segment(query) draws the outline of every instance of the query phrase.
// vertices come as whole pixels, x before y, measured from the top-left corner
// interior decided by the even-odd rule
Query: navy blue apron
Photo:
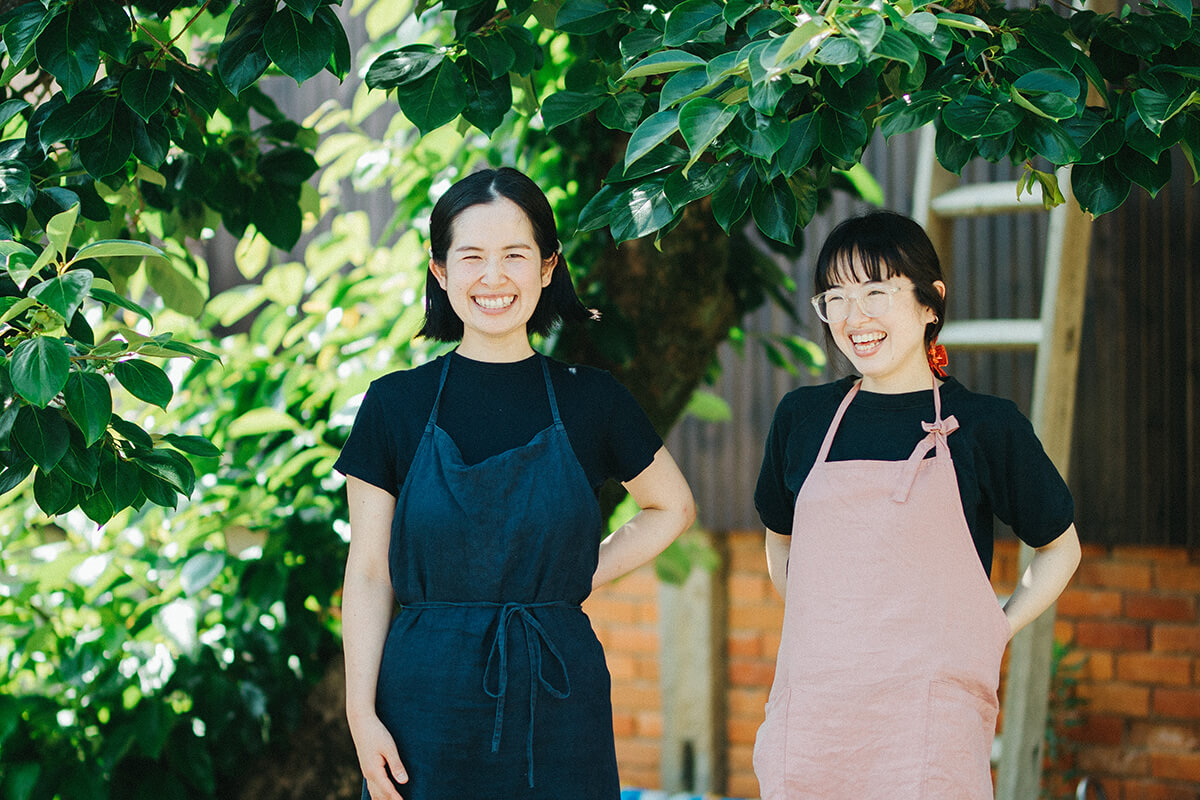
[[[397,788],[407,800],[614,800],[619,797],[608,673],[602,649],[580,604],[590,591],[603,529],[598,502],[563,427],[545,358],[540,357],[554,423],[526,443],[473,465],[466,464],[453,440],[437,424],[438,407],[452,357],[445,356],[436,400],[396,504],[389,551],[390,576],[401,610],[390,627],[383,654],[376,700],[379,717],[391,732],[411,780]]]

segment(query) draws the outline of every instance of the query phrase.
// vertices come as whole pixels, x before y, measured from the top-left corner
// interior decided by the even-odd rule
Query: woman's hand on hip
[[[399,757],[395,742],[390,733],[376,716],[359,723],[352,732],[352,736],[363,775],[372,800],[403,800],[394,783],[408,783],[408,774]]]

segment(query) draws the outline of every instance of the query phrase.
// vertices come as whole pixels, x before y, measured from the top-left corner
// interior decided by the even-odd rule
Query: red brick
[[[761,648],[761,637],[757,633],[745,631],[736,631],[730,633],[726,641],[726,654],[731,658],[743,657],[752,658],[763,655]]]
[[[738,720],[729,720],[726,725],[727,734],[728,740],[732,743],[753,745],[758,729],[761,725],[761,721],[756,721],[740,719]]]
[[[612,692],[612,701],[614,710],[626,711],[636,713],[649,708],[661,708],[661,698],[657,687],[651,688],[626,685]]]
[[[1089,620],[1075,622],[1075,646],[1085,648],[1133,650],[1146,650],[1149,646],[1149,630],[1147,625],[1139,623]]]
[[[1060,596],[1057,603],[1057,613],[1066,617],[1115,617],[1120,615],[1122,606],[1122,596],[1119,592],[1108,590],[1092,590],[1068,588]]]
[[[1170,785],[1160,782],[1154,782],[1147,780],[1129,780],[1121,782],[1120,794],[1116,794],[1115,782],[1106,781],[1102,783],[1110,800],[1198,800],[1200,794],[1194,785]]]
[[[733,605],[728,610],[728,624],[731,630],[777,630],[782,628],[784,612],[782,604],[775,606],[756,606],[744,607]]]
[[[627,764],[618,758],[619,773],[620,781],[623,786],[632,786],[641,788],[654,789],[660,788],[660,767],[658,763],[648,766]]]
[[[1200,653],[1200,625],[1164,624],[1157,624],[1153,626],[1152,636],[1153,650],[1160,652],[1172,652],[1193,654]]]
[[[1158,564],[1155,570],[1155,584],[1159,590],[1187,592],[1200,594],[1200,565],[1192,565]]]
[[[728,675],[730,683],[735,686],[746,686],[769,687],[772,682],[774,674],[774,664],[760,661],[734,660],[728,664]]]
[[[727,784],[727,790],[732,797],[747,798],[752,798],[759,797],[760,791],[757,778],[752,774],[744,774],[730,775]]]
[[[1078,765],[1084,774],[1107,775],[1141,778],[1150,776],[1150,760],[1148,754],[1129,750],[1122,747],[1091,747],[1081,750],[1078,756]]]
[[[1156,563],[1186,563],[1189,558],[1188,550],[1182,548],[1143,546],[1116,546],[1112,552],[1112,559],[1118,561],[1142,561]]]
[[[1128,746],[1138,749],[1160,752],[1200,752],[1200,729],[1187,723],[1169,724],[1156,721],[1134,722],[1130,727]]]
[[[764,575],[745,572],[733,573],[728,580],[728,590],[730,602],[745,601],[754,603],[772,598],[774,591],[770,585],[769,579]]]
[[[623,774],[627,765],[631,767],[641,766],[657,768],[660,762],[661,754],[661,747],[656,743],[651,743],[638,740],[625,739],[616,741],[616,751],[619,765]]]
[[[639,713],[635,714],[636,729],[639,736],[654,739],[662,739],[664,725],[662,714],[654,711],[644,711]]]
[[[1094,682],[1111,681],[1116,671],[1115,666],[1115,657],[1112,653],[1104,651],[1089,651],[1087,659],[1079,674],[1079,678],[1087,678]]]
[[[620,712],[614,712],[613,717],[613,723],[614,733],[616,737],[630,737],[634,735],[636,730],[636,725],[634,715],[630,713]]]
[[[1200,720],[1200,689],[1164,688],[1156,688],[1154,692],[1153,707],[1155,714],[1168,718]]]
[[[615,681],[628,680],[636,677],[636,660],[626,652],[614,648],[605,655],[611,677]]]
[[[1084,560],[1080,565],[1073,580],[1073,585],[1083,588],[1104,588],[1146,590],[1152,588],[1152,568],[1149,564],[1123,563],[1108,561],[1090,561]]]
[[[728,709],[731,717],[749,717],[761,721],[765,714],[765,707],[769,694],[769,688],[759,687],[732,687],[728,694]]]
[[[1126,721],[1124,717],[1114,715],[1098,714],[1088,714],[1078,727],[1068,729],[1067,736],[1074,741],[1087,744],[1116,746],[1122,744],[1126,725]]]
[[[1200,753],[1194,753],[1186,754],[1181,753],[1177,754],[1151,754],[1151,770],[1153,775],[1160,778],[1193,781],[1200,782]]]
[[[1181,595],[1165,595],[1134,594],[1125,596],[1124,616],[1137,619],[1183,622],[1196,620],[1196,597]]]
[[[1185,656],[1175,656],[1152,653],[1129,653],[1117,655],[1117,675],[1119,679],[1130,682],[1180,686],[1189,685],[1191,677],[1191,659]]]
[[[1104,683],[1100,684],[1082,684],[1077,688],[1078,695],[1087,701],[1087,708],[1090,712],[1115,714],[1133,717],[1146,717],[1149,711],[1151,690],[1147,687],[1118,683]]]

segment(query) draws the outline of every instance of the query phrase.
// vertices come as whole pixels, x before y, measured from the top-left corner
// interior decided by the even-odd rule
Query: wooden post
[[[1043,324],[1043,341],[1039,347],[1035,370],[1032,421],[1049,457],[1064,476],[1068,475],[1090,240],[1090,223],[1072,194],[1052,212],[1048,234],[1041,316]],[[1046,727],[1054,633],[1055,610],[1053,606],[1015,637],[1010,647],[1009,670],[1004,702],[1001,760],[997,773],[997,800],[1036,800],[1040,791],[1044,735]],[[1031,547],[1021,545],[1020,574],[1034,555]],[[1062,169],[1058,178],[1066,196],[1069,191],[1069,174]]]

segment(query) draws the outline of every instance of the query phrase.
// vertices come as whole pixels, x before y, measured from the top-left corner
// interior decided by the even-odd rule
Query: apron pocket
[[[777,692],[773,692],[766,705],[765,718],[756,735],[753,753],[753,768],[760,785],[760,792],[763,800],[781,799],[785,797],[786,744],[791,690],[785,687]]]
[[[954,798],[958,800],[991,800],[993,796],[990,768],[990,760],[998,708],[996,694],[953,680],[936,680],[930,683],[929,702],[925,741],[925,781],[921,796],[927,798]]]

